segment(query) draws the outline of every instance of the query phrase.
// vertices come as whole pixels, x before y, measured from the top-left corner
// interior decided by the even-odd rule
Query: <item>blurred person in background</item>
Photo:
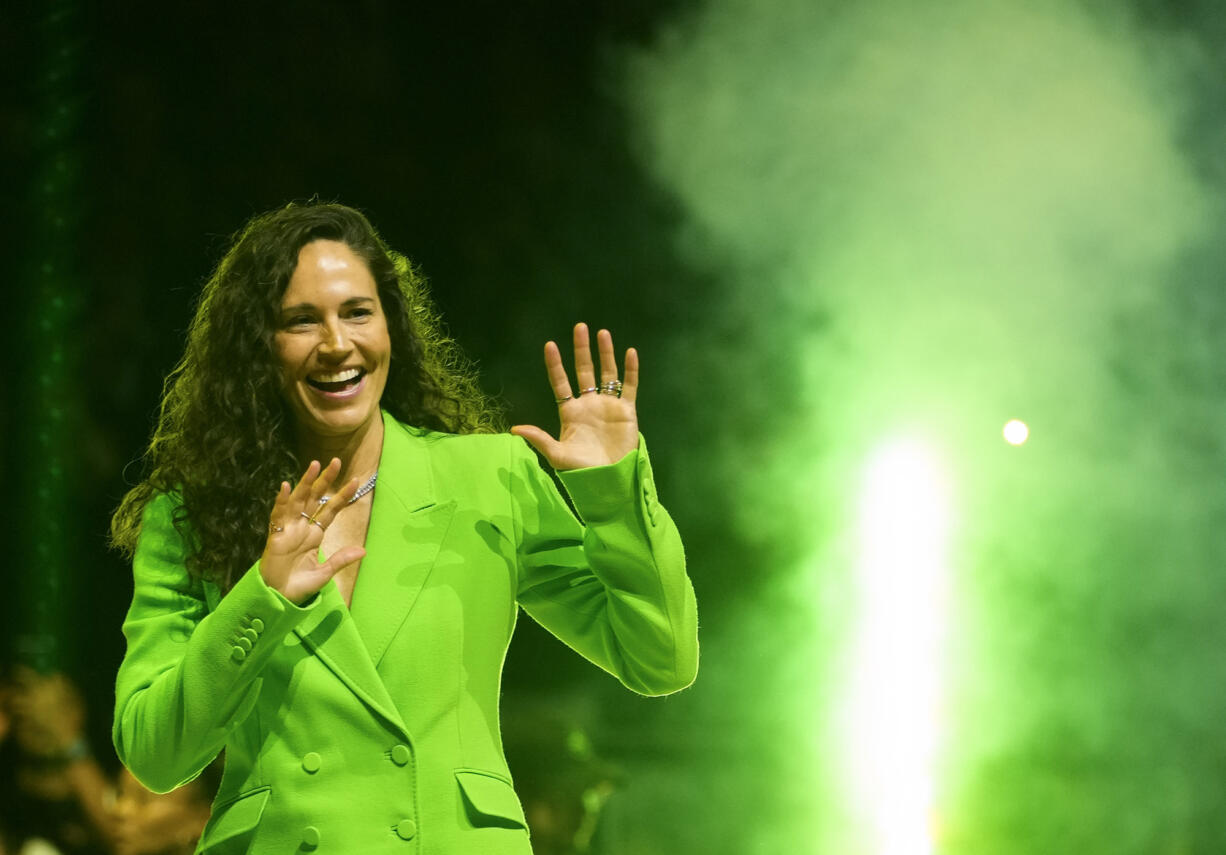
[[[542,704],[508,717],[504,729],[504,745],[532,836],[533,855],[582,855],[589,852],[604,803],[614,791],[623,774],[598,756],[586,731],[575,723],[550,711]]]
[[[166,794],[156,794],[145,788],[126,768],[120,771],[117,794],[113,807],[114,855],[191,855],[209,818],[211,803],[220,781],[220,764],[216,762],[207,766],[200,776],[188,784]]]
[[[42,674],[28,667],[13,668],[1,693],[7,699],[6,736],[0,748],[0,821],[9,854],[56,851],[65,855],[98,855],[109,852],[110,822],[108,804],[113,794],[111,783],[95,759],[85,734],[86,712],[80,691],[63,673]]]

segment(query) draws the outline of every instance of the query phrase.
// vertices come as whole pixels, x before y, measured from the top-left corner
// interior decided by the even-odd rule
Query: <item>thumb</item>
[[[330,556],[323,564],[319,565],[316,572],[325,581],[331,578],[343,567],[366,556],[366,550],[360,546],[347,546],[339,549]]]
[[[550,434],[536,426],[528,425],[516,425],[511,428],[511,433],[521,437],[552,462],[554,455],[561,445]]]

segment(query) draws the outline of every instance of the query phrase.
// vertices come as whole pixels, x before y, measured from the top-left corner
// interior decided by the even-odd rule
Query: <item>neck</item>
[[[341,471],[334,483],[334,489],[338,489],[354,477],[363,482],[376,471],[381,456],[384,428],[381,416],[377,415],[353,433],[341,436],[299,435],[297,445],[300,461],[304,464],[313,459],[325,467],[332,458],[338,458],[341,462]]]

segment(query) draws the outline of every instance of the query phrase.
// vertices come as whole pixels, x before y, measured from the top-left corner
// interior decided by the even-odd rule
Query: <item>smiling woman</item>
[[[364,262],[343,242],[318,239],[300,249],[298,264],[282,299],[281,323],[275,337],[276,350],[282,371],[287,399],[302,430],[321,436],[349,436],[369,430],[377,419],[388,370],[391,346],[386,320],[379,301],[376,284]]]
[[[496,435],[496,413],[439,327],[412,264],[386,247],[361,213],[337,204],[293,205],[256,218],[241,232],[205,287],[182,360],[168,380],[159,423],[146,455],[148,476],[128,494],[113,518],[113,542],[133,556],[135,591],[124,630],[129,645],[117,681],[113,737],[121,760],[142,783],[160,793],[183,785],[225,749],[225,774],[200,845],[200,852],[393,851],[529,855],[527,827],[502,752],[498,721],[501,667],[520,607],[571,647],[640,694],[661,695],[689,686],[697,669],[696,611],[678,533],[657,499],[635,409],[640,363],[632,348],[619,368],[610,333],[598,332],[598,370],[587,326],[575,325],[573,388],[556,343],[545,344],[546,371],[560,414],[558,437],[529,424]],[[556,469],[581,518],[573,514],[528,445]]]

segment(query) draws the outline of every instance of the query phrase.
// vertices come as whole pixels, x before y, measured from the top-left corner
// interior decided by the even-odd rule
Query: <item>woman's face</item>
[[[388,375],[391,345],[386,321],[371,272],[364,261],[345,244],[334,240],[315,240],[299,251],[298,263],[283,296],[275,346],[287,398],[301,434],[318,438],[346,437],[379,417],[379,405]]]

